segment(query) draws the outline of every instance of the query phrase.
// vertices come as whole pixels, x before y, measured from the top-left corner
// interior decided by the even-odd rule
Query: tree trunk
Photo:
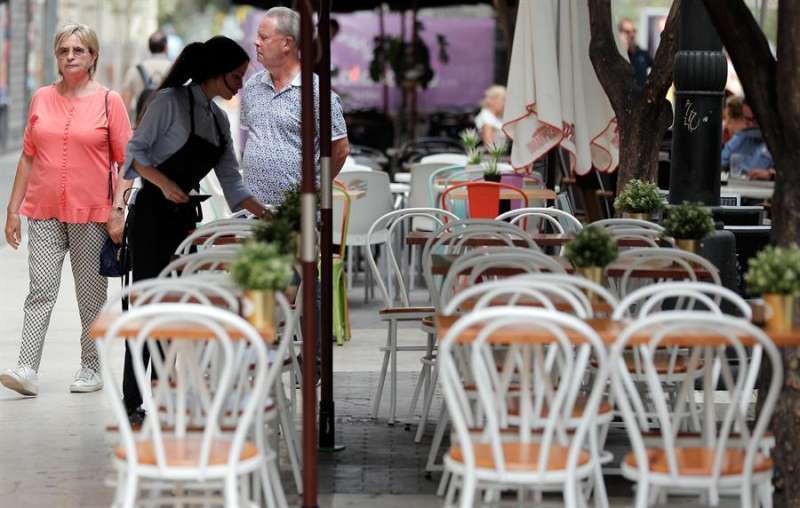
[[[785,245],[797,242],[800,231],[800,113],[800,3],[795,0],[781,0],[779,4],[777,61],[773,56],[766,38],[743,0],[704,0],[708,12],[729,53],[774,159],[776,174],[775,190],[772,202],[772,237],[774,244]],[[776,466],[774,482],[781,500],[776,500],[775,506],[800,507],[800,349],[785,347],[782,353],[784,381],[771,423],[777,444],[773,454]]]
[[[631,178],[636,178],[655,181],[657,176],[659,146],[666,130],[672,122],[672,108],[665,98],[672,81],[672,65],[677,48],[678,22],[681,0],[675,0],[671,8],[651,70],[643,88],[639,87],[635,81],[632,66],[619,52],[611,17],[611,0],[587,0],[589,7],[591,36],[590,57],[599,80],[609,98],[617,119],[620,141],[620,160],[618,169],[617,190],[621,190]]]

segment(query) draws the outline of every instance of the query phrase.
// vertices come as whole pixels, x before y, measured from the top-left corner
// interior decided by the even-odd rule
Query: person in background
[[[227,115],[212,101],[216,96],[230,100],[240,89],[250,59],[242,47],[228,37],[216,36],[203,43],[197,42],[187,45],[178,57],[142,116],[141,121],[129,143],[125,163],[125,178],[131,180],[141,175],[144,184],[137,195],[135,216],[130,227],[130,246],[132,254],[132,277],[134,281],[156,277],[169,262],[176,248],[201,219],[198,203],[190,201],[190,191],[197,189],[201,180],[213,167],[231,210],[247,209],[258,217],[266,217],[267,211],[244,186],[235,156]],[[129,351],[126,344],[123,390],[124,401],[131,423],[139,423],[143,418],[142,399],[136,383]],[[145,364],[150,354],[145,350]]]
[[[735,134],[747,127],[748,121],[745,117],[745,109],[746,107],[752,121],[752,112],[749,107],[745,106],[743,97],[739,96],[731,96],[726,99],[725,107],[723,111],[723,145],[729,141]]]
[[[733,177],[745,177],[755,180],[766,180],[773,179],[775,174],[773,159],[764,139],[757,121],[747,102],[742,101],[742,120],[739,129],[723,147],[721,155],[722,172],[730,172]]]
[[[635,26],[630,18],[622,18],[618,24],[618,32],[622,49],[627,52],[628,57],[634,71],[635,80],[640,87],[644,86],[648,74],[653,65],[653,61],[649,53],[636,44],[636,35],[637,31]]]
[[[55,33],[54,50],[61,79],[54,84],[37,89],[32,98],[23,140],[23,147],[10,197],[5,227],[6,240],[12,248],[17,249],[21,240],[21,216],[27,217],[30,289],[25,301],[21,348],[17,367],[0,372],[0,383],[24,396],[38,395],[38,371],[51,314],[59,289],[64,258],[69,253],[81,323],[81,366],[69,388],[71,392],[93,392],[102,388],[97,351],[88,331],[107,298],[107,279],[99,274],[101,249],[109,235],[117,244],[121,240],[124,221],[124,195],[131,183],[117,179],[117,167],[125,159],[125,147],[132,133],[124,102],[118,94],[110,91],[94,80],[100,51],[96,32],[84,24],[67,24]]]
[[[484,94],[484,98],[481,103],[481,109],[475,119],[475,125],[478,130],[484,146],[505,144],[507,140],[502,128],[502,119],[506,96],[506,88],[500,85],[493,85],[486,90]]]
[[[132,121],[137,119],[137,107],[144,104],[149,97],[142,96],[143,92],[148,94],[158,87],[171,66],[171,62],[167,55],[167,37],[165,33],[158,31],[149,36],[148,43],[150,56],[128,69],[125,75],[121,94],[124,102],[128,108],[129,114]]]
[[[273,205],[281,204],[286,191],[300,181],[302,172],[301,87],[299,44],[300,40],[300,20],[297,12],[285,7],[275,7],[268,10],[259,26],[255,44],[258,61],[266,68],[251,77],[243,88],[241,102],[241,127],[246,131],[242,162],[244,180],[249,190],[262,202]],[[332,92],[331,99],[332,132],[331,177],[335,177],[342,167],[349,152],[346,126],[339,97]],[[313,75],[315,110],[319,112],[319,77]],[[316,129],[315,156],[315,168],[319,175],[319,129]]]

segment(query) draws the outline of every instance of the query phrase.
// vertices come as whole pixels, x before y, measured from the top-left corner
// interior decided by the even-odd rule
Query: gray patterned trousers
[[[107,299],[107,279],[99,274],[99,259],[101,250],[107,236],[104,223],[86,223],[80,224],[64,223],[55,219],[43,220],[30,219],[28,223],[29,266],[30,288],[24,307],[24,319],[19,364],[26,365],[38,371],[44,342],[53,308],[58,294],[64,258],[69,250],[81,323],[81,365],[99,372],[99,364],[96,346],[88,334],[89,328]]]

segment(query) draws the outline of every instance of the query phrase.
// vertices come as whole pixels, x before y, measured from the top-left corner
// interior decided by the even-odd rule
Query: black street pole
[[[720,176],[721,118],[725,85],[727,77],[727,61],[722,52],[722,44],[701,0],[682,0],[679,36],[679,50],[674,60],[675,116],[673,128],[669,202],[676,205],[684,201],[701,202],[708,206],[718,206],[720,197]]]
[[[333,286],[332,273],[333,269],[332,234],[332,179],[331,156],[332,145],[331,120],[330,7],[330,0],[320,0],[318,28],[320,55],[319,89],[320,105],[320,130],[321,250],[320,270],[321,276],[321,393],[319,409],[319,449],[325,451],[336,451],[343,448],[335,445],[335,408],[333,392]]]

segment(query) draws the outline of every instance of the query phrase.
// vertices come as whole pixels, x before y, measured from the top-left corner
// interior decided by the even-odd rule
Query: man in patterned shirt
[[[257,59],[266,68],[250,78],[241,93],[241,126],[246,132],[242,162],[244,182],[256,199],[266,204],[280,204],[286,191],[302,178],[301,88],[299,43],[300,39],[300,20],[297,12],[285,7],[276,7],[267,11],[259,26],[255,43]],[[331,169],[333,178],[339,172],[349,152],[346,128],[339,96],[331,93],[332,139]],[[317,120],[319,117],[319,78],[314,74],[314,100]],[[319,176],[319,128],[315,142],[315,167]]]

